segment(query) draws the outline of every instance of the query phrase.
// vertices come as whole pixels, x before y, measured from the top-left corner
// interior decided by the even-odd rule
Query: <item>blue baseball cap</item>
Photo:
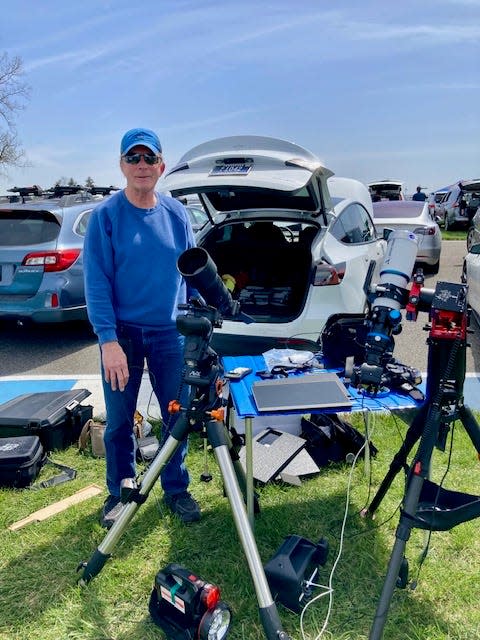
[[[138,145],[143,145],[150,149],[154,154],[162,154],[162,149],[160,141],[156,133],[148,129],[136,128],[130,130],[125,133],[121,141],[120,150],[121,148],[121,155],[127,154],[129,150]]]

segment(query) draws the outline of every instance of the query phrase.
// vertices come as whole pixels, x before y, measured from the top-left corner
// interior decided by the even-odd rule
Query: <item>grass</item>
[[[467,231],[466,229],[448,230],[446,231],[442,226],[441,230],[442,240],[461,240],[466,241]]]
[[[235,529],[227,499],[223,497],[222,480],[212,453],[208,453],[212,482],[205,484],[199,479],[204,467],[203,443],[195,433],[191,437],[188,465],[192,476],[192,491],[202,505],[202,522],[185,527],[163,509],[160,490],[154,487],[147,501],[137,512],[101,573],[84,589],[76,584],[78,562],[88,559],[106,534],[97,521],[104,495],[92,498],[42,522],[32,524],[12,533],[7,526],[91,483],[104,484],[104,461],[78,452],[75,447],[53,454],[54,460],[77,468],[77,479],[59,486],[38,491],[1,489],[0,494],[0,543],[2,550],[0,592],[0,636],[1,640],[152,640],[164,637],[148,616],[148,602],[156,573],[170,562],[178,562],[221,587],[223,599],[233,608],[233,623],[229,637],[233,640],[259,640],[265,637],[259,621],[255,591]],[[370,484],[361,461],[354,469],[343,550],[333,578],[334,596],[329,625],[323,637],[329,640],[359,640],[367,638],[382,586],[398,522],[398,508],[403,492],[404,473],[398,475],[380,505],[374,521],[359,518],[359,511],[370,502],[405,434],[406,425],[391,416],[376,417],[372,440],[380,451],[371,465]],[[470,640],[478,636],[480,625],[479,595],[480,549],[477,520],[432,535],[428,555],[420,571],[417,589],[395,590],[384,634],[385,640]],[[327,563],[320,571],[320,581],[325,585],[338,552],[350,467],[335,463],[297,487],[273,482],[259,489],[261,510],[255,521],[255,537],[263,563],[273,555],[287,535],[295,533],[315,542],[324,536],[331,545]],[[455,435],[451,466],[444,486],[479,494],[480,470],[476,454],[461,424],[453,430]],[[304,618],[305,638],[313,640],[322,626],[328,608],[326,597],[308,608]],[[424,542],[424,532],[414,529],[406,548],[413,577],[417,577],[419,556]],[[301,640],[299,616],[278,606],[284,628],[294,640]],[[446,469],[448,453],[434,452],[433,479],[438,481]]]

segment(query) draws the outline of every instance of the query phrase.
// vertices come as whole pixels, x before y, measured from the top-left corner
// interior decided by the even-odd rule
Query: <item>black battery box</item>
[[[90,405],[81,405],[81,401],[92,394],[86,389],[72,389],[74,390],[52,391],[23,394],[0,405],[0,438],[15,436],[38,436],[43,447],[47,452],[66,448],[78,440],[82,427],[88,419],[92,418],[94,408]]]
[[[19,488],[24,488],[31,484],[37,477],[42,467],[46,460],[46,454],[38,436],[20,436],[0,439],[0,486],[4,487]]]

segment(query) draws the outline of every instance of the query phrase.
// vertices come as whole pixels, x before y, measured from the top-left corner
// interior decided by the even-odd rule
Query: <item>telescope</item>
[[[234,300],[219,275],[215,264],[206,250],[199,247],[194,247],[183,252],[178,259],[177,264],[177,269],[189,285],[196,289],[208,304],[216,308],[222,316],[234,317],[238,315],[240,311],[240,305],[238,301]]]

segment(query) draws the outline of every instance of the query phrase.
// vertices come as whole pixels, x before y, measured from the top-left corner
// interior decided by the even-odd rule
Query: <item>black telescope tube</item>
[[[191,286],[197,289],[208,304],[214,306],[223,315],[236,315],[238,304],[232,297],[219,275],[215,264],[206,250],[200,247],[194,247],[183,252],[179,257],[177,263],[177,268],[180,273]]]

